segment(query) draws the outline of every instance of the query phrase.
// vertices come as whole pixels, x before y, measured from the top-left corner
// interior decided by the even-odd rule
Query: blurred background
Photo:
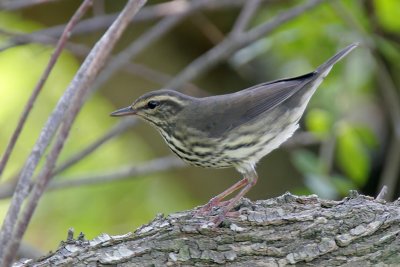
[[[249,21],[246,31],[269,22],[279,21],[279,17],[305,5],[313,7],[276,26],[274,30],[241,47],[233,45],[228,54],[178,87],[181,92],[196,96],[230,93],[265,81],[301,75],[311,71],[340,49],[354,42],[360,42],[361,46],[335,66],[313,97],[301,122],[301,127],[290,141],[264,158],[258,165],[259,181],[247,196],[253,200],[275,197],[288,191],[294,194],[317,194],[322,198],[341,199],[352,189],[375,197],[384,185],[388,186],[387,200],[398,199],[400,190],[400,101],[399,97],[400,77],[400,0],[310,1],[269,0],[260,1]],[[24,242],[43,252],[56,249],[60,240],[65,240],[68,228],[72,227],[90,239],[102,233],[119,234],[128,232],[149,221],[158,213],[168,214],[202,205],[241,178],[234,169],[214,170],[187,166],[174,157],[155,129],[141,122],[109,117],[109,112],[128,105],[144,93],[170,85],[189,64],[223,42],[236,42],[234,38],[227,41],[241,12],[249,1],[195,0],[149,1],[125,33],[114,52],[115,57],[96,82],[93,93],[80,113],[58,163],[58,169],[48,191],[41,200]],[[0,5],[0,153],[4,150],[30,94],[47,64],[61,30],[79,6],[80,1],[51,0],[45,1],[3,1]],[[6,213],[17,175],[49,115],[90,49],[100,37],[125,2],[96,0],[91,11],[77,28],[41,93],[4,174],[0,190],[0,219]],[[157,26],[159,31],[153,41],[138,49],[137,40],[144,41]],[[83,150],[85,155],[75,159]]]

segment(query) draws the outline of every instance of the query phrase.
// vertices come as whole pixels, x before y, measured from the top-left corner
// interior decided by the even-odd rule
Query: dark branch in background
[[[107,66],[101,73],[92,87],[91,92],[97,91],[104,82],[105,82],[122,67],[136,56],[146,48],[152,43],[160,38],[180,22],[184,17],[186,15],[174,16],[165,18],[158,23],[149,30],[146,31],[143,35],[124,50],[117,55],[111,60]]]
[[[216,25],[207,18],[204,14],[200,12],[196,12],[196,13],[191,16],[190,15],[190,20],[201,32],[210,42],[211,44],[215,45],[220,42],[225,38],[225,34],[221,32]]]
[[[133,126],[136,125],[137,121],[129,118],[123,120],[123,123],[118,124],[111,129],[111,130],[91,144],[82,150],[77,153],[73,155],[68,159],[57,166],[53,171],[52,175],[56,175],[60,173],[71,166],[75,164],[93,152],[103,144],[109,139],[114,136],[118,135]]]
[[[171,76],[143,65],[131,62],[127,62],[120,68],[125,72],[142,78],[149,81],[161,85],[167,84],[166,83],[173,78]],[[0,28],[0,34],[7,36],[13,36],[15,40],[20,40],[27,43],[38,43],[48,45],[55,45],[59,41],[55,38],[43,35],[36,34],[28,35],[20,33],[12,32]],[[85,57],[89,54],[90,50],[86,45],[70,42],[65,43],[65,48],[77,56]],[[14,46],[13,44],[8,44],[0,47],[0,52]],[[187,84],[186,86],[189,88],[198,88],[193,85]],[[113,56],[110,60],[114,60]]]
[[[121,36],[129,21],[144,4],[146,0],[131,0],[126,5],[120,15],[95,46],[78,71],[73,80],[61,98],[54,111],[50,117],[39,138],[32,153],[29,157],[27,164],[21,172],[21,176],[9,210],[14,212],[8,213],[3,226],[0,242],[2,246],[0,257],[2,261],[2,266],[9,266],[14,258],[21,239],[40,198],[49,180],[59,154],[68,135],[71,126],[84,101],[91,84],[105,62],[116,42]],[[27,204],[19,219],[14,215],[18,215],[22,205],[22,201],[25,197],[29,189],[29,182],[40,158],[44,152],[35,150],[38,146],[42,148],[46,148],[55,132],[60,124],[62,118],[63,124],[42,170],[38,176]]]
[[[181,14],[194,11],[193,9],[199,9],[189,2],[182,0],[176,0],[165,3],[158,4],[143,8],[139,14],[131,22],[144,22],[171,16],[177,16]],[[118,14],[109,14],[104,16],[87,19],[80,22],[74,30],[73,35],[81,35],[90,33],[104,29],[110,26],[111,24],[116,18]],[[196,0],[195,3],[200,5],[202,10],[218,10],[224,8],[241,6],[248,1],[246,0],[220,0],[216,1],[202,0]],[[59,25],[25,35],[27,36],[34,35],[42,35],[54,37],[58,37],[62,32],[65,26],[66,25]],[[21,38],[14,40],[9,40],[9,47],[22,45],[27,43],[27,39]],[[207,5],[204,5],[203,2],[207,2]],[[260,1],[267,2],[266,0],[262,0]]]
[[[89,185],[124,180],[132,179],[135,177],[143,177],[143,175],[149,175],[158,172],[176,169],[183,168],[187,166],[183,161],[175,156],[169,156],[160,158],[143,163],[143,165],[122,167],[119,169],[107,172],[103,172],[100,174],[91,174],[86,176],[76,177],[58,177],[49,184],[48,190],[55,190],[85,185]]]
[[[274,18],[267,22],[247,32],[242,33],[240,36],[236,35],[231,35],[226,38],[220,43],[188,65],[185,69],[175,76],[173,80],[168,83],[166,87],[176,89],[187,82],[202,74],[231,55],[238,50],[261,38],[274,30],[284,23],[293,19],[323,2],[325,0],[310,0],[308,3],[298,6],[280,14]]]
[[[105,0],[96,0],[93,4],[93,15],[96,17],[101,16],[105,14]]]
[[[251,19],[257,10],[257,9],[260,4],[260,0],[249,0],[243,8],[243,9],[235,23],[232,30],[232,34],[240,34],[245,31]]]
[[[9,0],[3,1],[4,2],[0,3],[0,10],[7,10],[9,11],[21,9],[28,8],[36,5],[45,4],[53,2],[59,1],[61,0]]]
[[[58,42],[55,50],[51,56],[50,60],[45,70],[34,89],[29,99],[27,104],[24,108],[23,112],[19,120],[16,128],[12,135],[10,141],[8,142],[6,150],[0,162],[0,178],[17,141],[29,114],[32,109],[35,102],[45,83],[51,72],[65,45],[68,38],[70,37],[72,30],[91,5],[92,1],[85,1],[79,8],[73,16],[67,25]]]
[[[385,104],[385,106],[390,117],[393,129],[393,135],[389,141],[389,150],[386,156],[385,162],[383,167],[383,171],[379,180],[380,181],[379,188],[387,187],[387,195],[388,199],[394,199],[395,197],[397,179],[400,172],[400,104],[398,91],[389,71],[383,61],[381,53],[379,52],[376,39],[360,25],[350,12],[339,2],[332,2],[331,4],[343,21],[359,33],[364,43],[371,52],[375,60],[377,77],[379,91]]]
[[[40,34],[29,34],[13,32],[5,29],[0,29],[0,34],[8,37],[12,37],[12,41],[8,40],[7,43],[0,45],[0,52],[16,46],[16,44],[21,43],[25,44],[30,43],[37,43],[49,45],[55,45],[58,43],[58,39],[54,37],[49,36]],[[78,55],[87,54],[89,49],[84,45],[70,42],[66,42],[64,46],[66,50],[67,49]]]

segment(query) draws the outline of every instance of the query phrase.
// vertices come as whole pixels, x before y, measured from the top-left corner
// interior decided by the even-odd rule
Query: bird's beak
[[[117,117],[123,116],[132,115],[136,114],[136,110],[135,110],[130,106],[128,107],[126,107],[115,111],[110,114],[110,116]]]

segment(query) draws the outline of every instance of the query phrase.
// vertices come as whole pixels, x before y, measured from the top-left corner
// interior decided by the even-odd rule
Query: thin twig
[[[381,189],[381,190],[377,196],[376,197],[377,200],[382,199],[380,200],[384,200],[387,193],[387,187],[385,184]]]
[[[5,167],[22,129],[35,101],[55,64],[73,28],[79,20],[91,5],[92,0],[85,0],[75,13],[67,25],[55,49],[45,70],[38,83],[34,89],[31,95],[15,130],[8,145],[0,163],[0,176]],[[6,253],[7,243],[10,239],[12,235],[13,229],[23,202],[27,195],[29,188],[31,175],[26,175],[25,177],[21,174],[19,181],[17,185],[15,193],[2,226],[0,234],[0,266],[7,266],[7,262],[11,259],[5,259],[3,263],[3,257]],[[44,153],[45,147],[38,148],[36,145],[31,154],[31,156],[28,160],[26,166],[32,163],[36,166],[39,160],[38,154]],[[29,160],[35,157],[35,160]],[[33,167],[32,172],[33,174],[34,169]],[[51,139],[52,134],[49,138]]]
[[[321,143],[319,151],[319,157],[322,161],[324,163],[326,173],[328,176],[331,172],[333,168],[335,158],[336,144],[337,141],[335,133],[332,133],[324,140]]]
[[[133,118],[126,118],[119,123],[107,132],[102,136],[89,145],[67,159],[56,167],[52,173],[52,177],[60,173],[69,168],[78,162],[92,153],[101,146],[108,141],[114,137],[120,134],[136,124],[137,120]],[[18,175],[12,178],[1,184],[0,189],[0,199],[3,199],[11,197],[16,188]],[[32,186],[31,185],[29,191],[30,191]]]
[[[130,0],[126,5],[120,15],[95,46],[78,71],[73,80],[61,98],[55,110],[47,122],[52,124],[47,125],[43,128],[42,133],[37,142],[42,147],[47,147],[63,116],[54,116],[55,113],[60,115],[65,114],[62,126],[56,140],[38,177],[26,206],[23,211],[20,218],[10,218],[8,213],[3,226],[2,233],[0,242],[3,249],[0,258],[2,262],[1,266],[9,266],[14,258],[21,239],[27,227],[39,200],[48,182],[60,152],[68,135],[73,122],[82,105],[91,84],[110,54],[112,49],[131,19],[144,4],[146,0]],[[9,210],[18,211],[17,214],[21,208],[22,202],[15,202],[15,199],[24,199],[28,190],[29,182],[38,161],[42,154],[34,150],[28,162],[36,162],[33,164],[27,164],[21,173],[21,178]],[[60,105],[64,101],[68,100],[69,105]],[[19,187],[25,191],[18,191]],[[65,112],[67,106],[69,112]],[[23,180],[24,184],[19,185]],[[4,227],[7,223],[9,227]]]
[[[87,176],[77,177],[57,177],[49,183],[47,190],[55,190],[68,188],[73,187],[103,183],[129,179],[136,177],[153,174],[153,173],[186,167],[189,166],[180,159],[175,156],[168,156],[166,157],[160,158],[146,162],[143,165],[123,167],[119,169],[107,172],[103,172],[98,174],[91,174]]]
[[[91,5],[93,0],[85,0],[81,5],[75,13],[67,25],[65,29],[58,42],[55,50],[51,56],[50,60],[37,84],[34,89],[26,105],[15,129],[9,142],[8,142],[6,150],[0,162],[0,179],[5,168],[9,158],[13,150],[29,114],[32,109],[35,102],[50,74],[62,51],[73,29],[77,23],[86,12]]]
[[[288,139],[285,143],[282,144],[282,147],[288,148],[292,148],[308,146],[313,145],[320,144],[320,139],[316,138],[315,135],[309,132],[301,131],[299,131],[294,134],[292,138]]]
[[[238,18],[235,22],[235,23],[231,32],[231,34],[240,34],[245,31],[245,30],[249,23],[251,19],[257,10],[257,9],[260,4],[260,0],[249,0],[244,6]]]
[[[31,7],[37,5],[41,4],[45,4],[58,1],[60,0],[9,0],[1,3],[0,4],[0,10],[6,10],[10,11],[13,10],[17,10]]]
[[[225,34],[213,23],[202,13],[199,12],[191,16],[191,20],[197,28],[199,28],[202,33],[211,43],[211,44],[215,45],[222,41],[225,37]]]
[[[146,48],[147,48],[153,43],[158,40],[167,33],[180,22],[188,16],[197,10],[204,6],[206,6],[215,0],[203,0],[201,1],[194,1],[190,8],[186,8],[186,11],[181,13],[176,16],[167,17],[159,22],[149,30],[145,32],[142,36],[124,50],[114,57],[100,74],[92,88],[92,92],[98,90],[102,84],[106,81],[116,72],[135,57]]]
[[[239,49],[251,43],[274,30],[284,23],[289,21],[320,4],[326,0],[311,0],[305,4],[297,6],[289,10],[278,15],[269,21],[247,32],[243,33],[239,36],[235,35],[230,35],[216,46],[192,62],[171,81],[167,85],[166,87],[175,89],[203,73],[231,55]]]
[[[144,65],[131,62],[127,62],[121,68],[124,72],[135,75],[148,81],[153,82],[157,84],[162,85],[166,84],[166,83],[173,78],[171,76],[156,70],[150,68]],[[13,32],[0,28],[0,34],[11,36],[17,41],[20,40],[25,43],[39,43],[49,45],[55,45],[58,41],[57,39],[52,37],[41,35],[26,35],[21,33]],[[78,56],[85,57],[89,54],[90,48],[85,45],[69,42],[67,42],[64,48],[70,51],[74,54]],[[0,47],[0,51],[13,47],[15,45],[9,44]],[[194,85],[190,85],[186,85],[191,88],[195,87]],[[114,60],[113,56],[110,61]]]
[[[6,36],[11,37],[12,41],[8,40],[0,46],[0,52],[14,47],[19,44],[38,43],[48,45],[55,45],[58,43],[59,39],[50,36],[39,34],[29,34],[13,32],[5,29],[0,29],[0,34]],[[69,50],[76,54],[80,55],[85,54],[86,56],[88,50],[86,46],[84,45],[70,42],[66,42],[64,48]]]
[[[111,60],[100,74],[95,83],[92,87],[91,91],[93,92],[99,89],[103,83],[107,81],[110,77],[131,60],[146,48],[154,41],[160,38],[171,29],[183,19],[182,15],[177,17],[168,17],[162,20],[149,30],[144,33],[141,37],[134,42],[124,50],[117,55]]]
[[[92,0],[86,0],[81,5],[68,23],[48,64],[42,76],[33,91],[14,132],[3,156],[0,163],[0,176],[1,176],[22,129],[36,99],[56,62],[73,28],[89,7],[90,7]],[[21,206],[28,192],[30,183],[29,179],[32,176],[28,174],[24,177],[22,173],[16,189],[15,194],[3,223],[0,234],[0,267],[2,264],[2,255],[6,255],[4,254],[6,247],[6,241],[10,240],[14,226],[21,208]],[[36,155],[43,154],[46,147],[35,146],[31,154],[32,156],[27,161],[26,166],[32,164],[31,174],[34,170],[33,164],[35,167],[40,158]],[[47,138],[51,139],[52,134]]]
[[[114,136],[116,136],[137,124],[137,120],[130,118],[122,120],[122,122],[113,127],[113,128],[100,138],[96,140],[88,146],[63,162],[57,167],[54,170],[52,174],[53,176],[58,174],[81,160],[93,152],[107,141]]]
[[[105,14],[105,1],[103,0],[98,0],[94,2],[93,7],[93,13],[94,17],[96,17],[101,16]]]
[[[174,0],[169,2],[158,4],[143,8],[139,14],[134,18],[132,22],[144,22],[170,16],[176,16],[190,11],[194,6],[183,0]],[[110,14],[102,16],[87,19],[80,22],[74,30],[73,35],[81,35],[90,33],[107,28],[114,21],[118,14]],[[201,6],[199,10],[208,10],[212,11],[230,7],[236,7],[241,6],[249,0],[216,0],[212,1],[204,0],[196,0],[195,3]],[[26,35],[33,35],[37,34],[58,37],[66,25],[59,25],[31,33]],[[24,44],[20,39],[20,42],[16,42],[14,46]],[[202,4],[203,1],[207,1],[207,5]],[[267,0],[262,0],[263,2],[267,2]]]

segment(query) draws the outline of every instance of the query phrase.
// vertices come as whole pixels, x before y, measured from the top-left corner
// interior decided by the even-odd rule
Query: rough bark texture
[[[82,236],[75,240],[71,237],[55,252],[35,261],[29,260],[21,261],[15,266],[99,266],[106,265],[131,266],[209,266],[216,265],[239,266],[284,266],[288,265],[305,266],[379,266],[400,265],[400,200],[390,203],[353,193],[342,201],[323,200],[315,196],[298,197],[288,193],[274,199],[252,202],[244,198],[237,208],[239,216],[228,218],[219,228],[213,228],[209,222],[210,218],[193,217],[194,210],[169,215],[168,217],[158,216],[152,222],[137,229],[135,233],[118,236],[111,236],[104,234],[90,241],[83,240]]]

